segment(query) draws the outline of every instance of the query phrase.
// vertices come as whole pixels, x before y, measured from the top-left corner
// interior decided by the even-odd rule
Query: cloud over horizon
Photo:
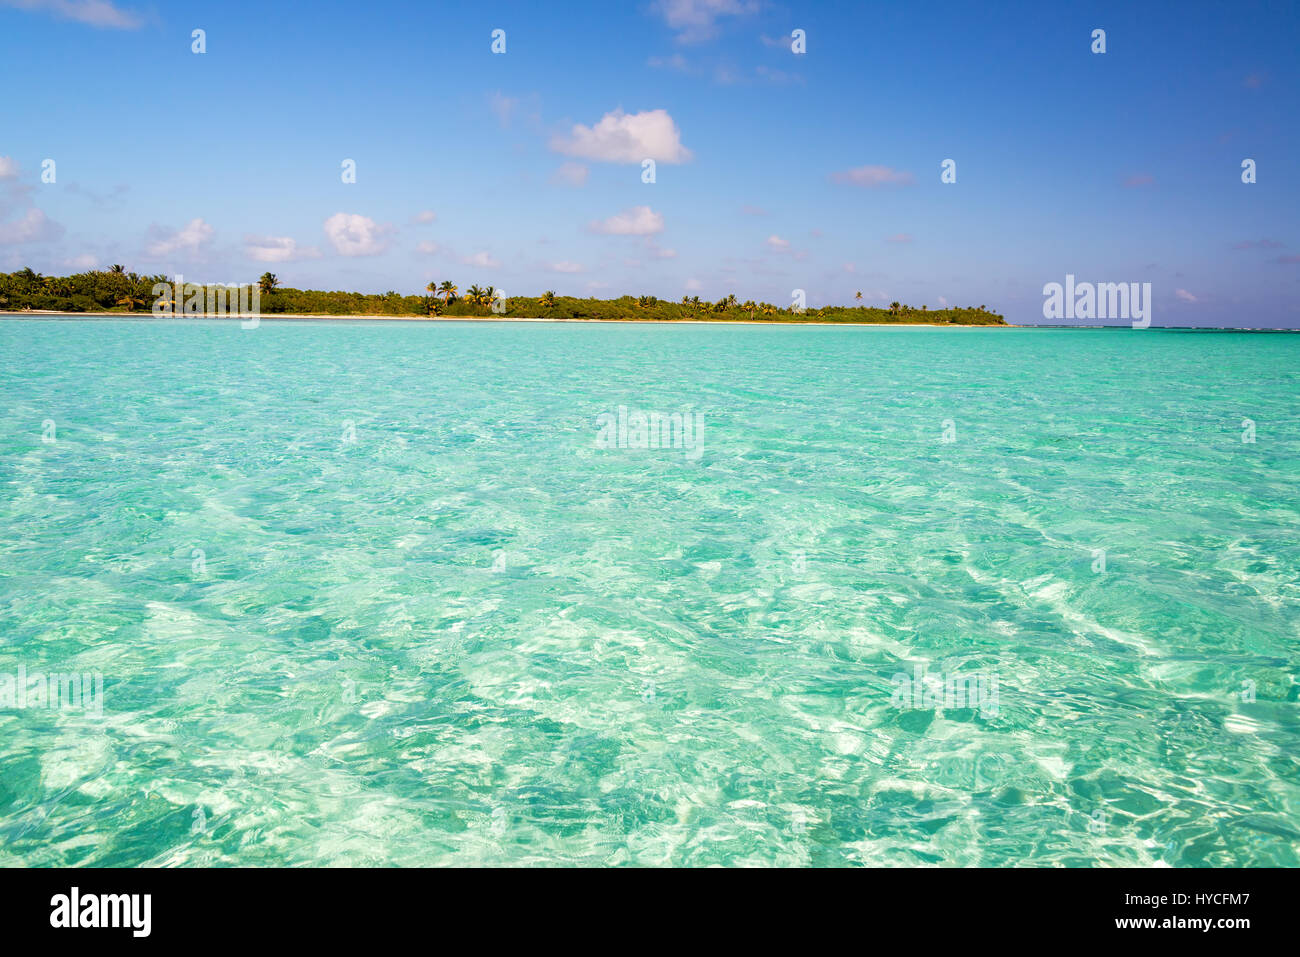
[[[147,252],[150,256],[161,257],[173,256],[179,253],[194,256],[202,252],[215,234],[215,229],[201,218],[195,218],[177,231],[168,231],[156,225],[150,227],[150,233],[155,239],[147,246]]]
[[[55,240],[61,237],[64,231],[62,226],[49,219],[42,209],[31,207],[19,219],[0,223],[0,244],[15,244],[31,242],[43,242]]]
[[[576,123],[568,136],[556,135],[550,141],[551,149],[562,154],[601,162],[639,164],[648,159],[671,164],[678,164],[691,160],[693,153],[682,145],[679,128],[665,109],[657,109],[630,114],[618,109],[605,114],[592,128]]]
[[[246,256],[256,261],[272,263],[293,261],[310,258],[319,258],[321,254],[318,248],[312,247],[299,248],[295,239],[288,237],[261,237],[246,235],[244,239]]]
[[[340,255],[351,257],[379,255],[387,250],[392,227],[386,224],[381,225],[371,218],[362,215],[339,212],[328,218],[323,226],[326,236]]]
[[[664,228],[664,220],[662,214],[654,212],[649,206],[634,206],[604,220],[592,221],[588,227],[591,232],[608,235],[623,235],[646,236],[662,232]]]

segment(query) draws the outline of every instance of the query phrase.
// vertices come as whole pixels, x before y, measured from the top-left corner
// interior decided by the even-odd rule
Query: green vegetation
[[[887,308],[856,306],[830,306],[797,312],[790,307],[747,300],[741,304],[733,294],[711,303],[693,295],[674,302],[647,295],[604,299],[559,296],[548,290],[539,297],[514,296],[502,301],[503,312],[491,311],[497,294],[493,287],[469,286],[463,295],[451,280],[428,282],[425,295],[402,295],[392,290],[383,294],[306,290],[280,286],[278,278],[268,271],[258,280],[262,315],[291,314],[334,316],[376,316],[517,317],[592,320],[699,320],[808,322],[911,323],[970,325],[1006,325],[1002,316],[981,306],[930,310],[894,302]],[[141,276],[115,264],[111,269],[60,277],[44,277],[29,268],[0,276],[0,311],[118,312],[151,310],[156,299],[153,286],[172,281],[166,276]]]

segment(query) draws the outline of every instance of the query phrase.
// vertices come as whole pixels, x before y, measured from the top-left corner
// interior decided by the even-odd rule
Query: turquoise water
[[[0,706],[0,865],[520,864],[745,865],[1300,865],[1300,336],[1177,332],[374,322],[161,323],[142,321],[0,321],[0,672],[101,674],[103,706]],[[693,449],[600,448],[598,417],[619,409],[700,414]],[[898,700],[899,678],[982,675],[980,702]]]

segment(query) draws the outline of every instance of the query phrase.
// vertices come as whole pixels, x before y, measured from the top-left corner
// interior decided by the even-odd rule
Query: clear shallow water
[[[0,707],[0,865],[332,864],[1300,865],[1300,418],[1300,336],[1161,332],[453,323],[206,323],[0,321],[0,672],[101,672],[104,710]],[[701,452],[597,447],[597,416],[620,407],[703,413]],[[997,678],[997,707],[903,708],[891,700],[895,676],[917,668]]]

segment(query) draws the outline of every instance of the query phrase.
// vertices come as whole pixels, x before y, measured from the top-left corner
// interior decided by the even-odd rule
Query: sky
[[[269,269],[288,287],[419,294],[430,280],[494,286],[508,294],[726,296],[788,304],[800,288],[811,306],[899,301],[936,308],[985,304],[1014,323],[1042,323],[1045,283],[1151,282],[1152,325],[1300,327],[1299,5],[1293,2],[1191,3],[779,3],[766,0],[516,3],[0,0],[0,269],[63,274],[120,263],[139,273],[183,274],[188,281],[249,282]],[[1255,183],[1242,182],[1245,159],[1255,162]],[[1094,52],[1094,30],[1105,30],[1105,53]],[[956,182],[943,182],[944,160],[952,160]]]

